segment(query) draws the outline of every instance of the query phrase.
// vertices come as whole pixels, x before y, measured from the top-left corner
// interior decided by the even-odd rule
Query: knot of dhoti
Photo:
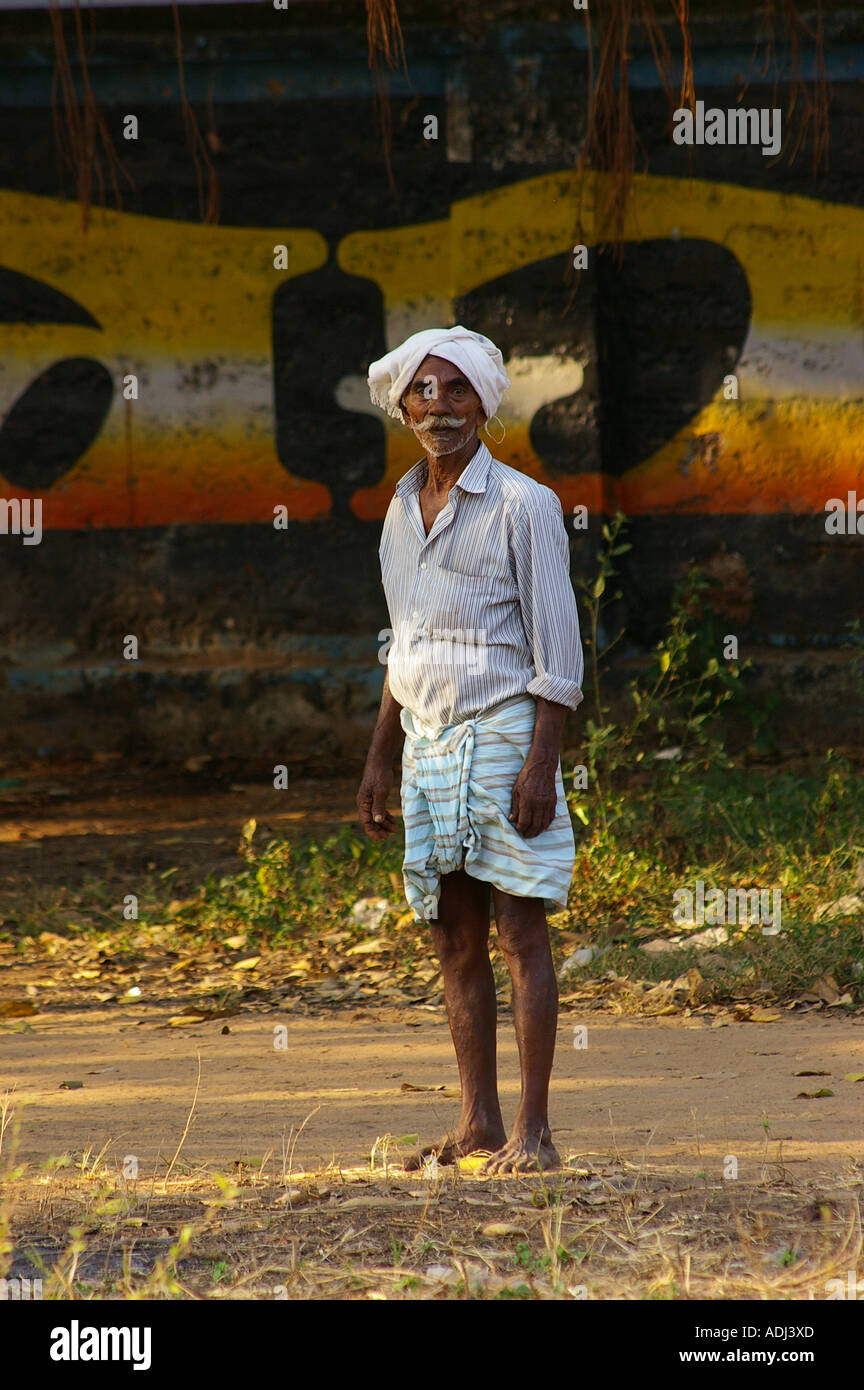
[[[513,786],[530,748],[537,708],[531,695],[513,697],[475,717],[440,729],[432,729],[403,708],[400,721],[406,736],[403,752],[401,797],[406,846],[403,870],[406,897],[418,921],[437,919],[441,876],[459,869],[516,896],[542,898],[549,909],[565,908],[575,859],[575,842],[559,764],[556,773],[557,806],[555,816],[548,829],[526,840],[509,820]]]

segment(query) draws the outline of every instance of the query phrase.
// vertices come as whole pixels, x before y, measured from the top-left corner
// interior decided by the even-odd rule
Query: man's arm
[[[527,839],[545,831],[554,818],[557,801],[555,781],[565,720],[569,709],[576,708],[583,698],[581,688],[584,666],[576,602],[569,572],[569,545],[558,499],[551,495],[525,511],[513,528],[512,543],[523,624],[537,674],[526,687],[536,700],[536,723],[531,747],[513,790],[510,820]]]
[[[393,783],[393,762],[404,736],[400,721],[401,707],[390,692],[388,674],[386,672],[380,707],[357,797],[358,816],[362,829],[373,839],[380,840],[396,831],[396,823],[386,806],[388,795]]]
[[[514,520],[511,543],[523,625],[537,675],[527,684],[528,693],[574,710],[583,699],[581,688],[584,671],[584,662],[576,601],[570,576],[569,543],[560,504],[554,493],[544,488],[540,498],[532,501]]]

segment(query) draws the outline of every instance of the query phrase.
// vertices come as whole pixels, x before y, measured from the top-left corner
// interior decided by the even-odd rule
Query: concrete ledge
[[[16,753],[42,755],[120,751],[174,759],[204,753],[324,767],[364,755],[380,701],[384,670],[375,660],[361,666],[345,657],[353,639],[342,641],[342,660],[333,660],[333,638],[322,637],[330,663],[298,666],[298,655],[266,650],[256,655],[220,652],[150,661],[20,662],[0,671],[0,709],[7,729],[13,729]],[[863,743],[861,654],[850,648],[807,650],[761,646],[744,651],[754,664],[741,683],[751,713],[741,704],[728,712],[724,724],[731,746],[746,747],[754,732],[753,713],[768,708],[771,734],[778,745],[800,749]],[[613,720],[624,721],[633,715],[627,684],[651,659],[640,654],[620,661],[604,682]],[[586,703],[568,722],[566,743],[578,747],[590,700],[590,688],[586,680]],[[304,638],[309,653],[319,645],[317,637]]]

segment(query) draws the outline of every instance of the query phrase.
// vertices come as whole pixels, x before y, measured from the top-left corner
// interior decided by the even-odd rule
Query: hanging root
[[[79,102],[68,51],[62,13],[56,0],[49,0],[51,26],[56,59],[52,85],[52,111],[56,145],[60,159],[62,192],[62,171],[64,166],[72,171],[76,197],[82,211],[82,232],[88,229],[95,181],[100,205],[105,207],[105,182],[97,147],[97,136],[107,161],[117,208],[122,209],[122,200],[116,174],[120,171],[134,191],[135,183],[117,155],[107,125],[98,108],[90,80],[79,0],[74,0],[75,58],[83,91],[83,100]],[[178,7],[172,3],[181,104],[186,135],[195,163],[201,221],[207,223],[218,221],[219,193],[217,176],[193,112],[187,100]],[[203,157],[209,180],[205,201],[200,153]],[[218,149],[218,140],[212,129],[210,135]],[[91,10],[90,17],[92,31],[93,14]]]
[[[74,20],[78,61],[84,93],[80,109],[67,51],[62,14],[56,0],[50,0],[50,16],[56,59],[52,85],[52,112],[56,144],[60,158],[62,187],[62,168],[64,164],[72,170],[77,198],[82,212],[81,232],[86,232],[90,220],[94,175],[98,186],[100,206],[105,206],[105,188],[101,165],[96,155],[96,138],[98,133],[107,160],[117,206],[123,206],[115,174],[120,170],[134,190],[134,182],[117,155],[106,124],[98,109],[90,82],[79,0],[74,2]],[[57,97],[58,84],[62,93],[64,121],[58,109]]]
[[[220,203],[218,178],[208,152],[206,143],[201,135],[197,120],[187,99],[178,6],[174,0],[171,6],[174,21],[175,41],[181,103],[186,138],[194,160],[198,192],[199,212],[203,224],[218,222]],[[208,176],[208,193],[205,207],[201,164],[199,158],[199,151],[203,154]]]
[[[599,211],[595,240],[609,243],[620,263],[624,224],[634,169],[636,141],[627,85],[628,43],[633,16],[633,0],[606,0],[601,12],[598,49],[599,58],[595,82],[590,15],[585,11],[589,43],[589,92],[585,139],[577,167],[580,176],[590,169],[607,175],[605,201]],[[780,8],[783,37],[791,58],[787,120],[800,102],[804,110],[795,136],[787,152],[791,163],[811,129],[814,176],[828,150],[828,91],[824,58],[821,0],[816,0],[816,29],[810,29],[800,17],[797,0],[764,0],[760,13],[760,30],[766,31],[764,76],[775,59],[774,27],[776,10]],[[670,123],[674,106],[695,108],[695,90],[688,0],[670,0],[682,42],[682,77],[677,99],[671,85],[671,56],[658,21],[656,0],[639,0],[639,19],[647,35],[669,107]],[[802,80],[800,69],[800,36],[803,31],[814,41],[815,75],[812,84]],[[581,178],[577,227],[582,230]]]
[[[397,191],[392,169],[392,116],[389,98],[388,70],[396,67],[398,61],[407,73],[407,69],[402,32],[395,0],[366,0],[369,66],[375,81],[383,150],[389,186],[395,195]]]

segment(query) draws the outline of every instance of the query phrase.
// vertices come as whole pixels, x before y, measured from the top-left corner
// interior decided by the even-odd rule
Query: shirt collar
[[[454,485],[467,492],[482,493],[486,490],[492,457],[486,445],[481,441],[476,451]],[[419,492],[426,475],[427,464],[425,457],[412,467],[397,484],[396,494],[403,497],[412,492]]]

